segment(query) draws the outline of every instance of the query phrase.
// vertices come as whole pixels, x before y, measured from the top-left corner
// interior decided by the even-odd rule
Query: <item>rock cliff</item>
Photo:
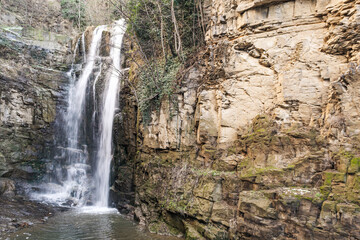
[[[289,1],[257,0],[242,1],[238,0],[207,0],[204,4],[207,22],[206,47],[184,67],[181,87],[177,93],[179,106],[175,107],[164,101],[159,112],[154,112],[149,126],[140,125],[138,136],[138,151],[134,161],[135,218],[154,232],[162,234],[183,235],[190,239],[360,239],[360,173],[359,130],[360,42],[360,2],[355,0],[314,1],[300,0]]]
[[[136,220],[148,227],[151,232],[181,236],[194,239],[360,239],[360,112],[358,103],[360,99],[360,4],[359,0],[242,0],[204,0],[203,5],[207,29],[205,46],[183,67],[180,88],[176,91],[177,107],[163,100],[160,111],[153,113],[151,122],[146,126],[139,121],[135,97],[131,96],[132,86],[124,85],[121,90],[120,111],[116,114],[114,132],[115,158],[113,175],[116,179],[112,184],[112,198],[123,213],[133,213]],[[54,142],[57,115],[63,107],[67,80],[65,72],[69,66],[68,37],[73,31],[61,17],[59,2],[53,0],[39,1],[35,0],[17,1],[1,0],[0,19],[0,178],[0,200],[14,198],[15,182],[6,178],[33,180],[42,175]]]
[[[46,166],[50,161],[50,157],[53,150],[56,120],[57,116],[64,104],[66,93],[65,87],[68,81],[65,73],[69,67],[68,50],[70,38],[73,32],[68,22],[61,18],[60,5],[57,1],[49,0],[45,1],[27,0],[12,1],[2,0],[0,10],[0,203],[1,207],[0,226],[0,233],[9,230],[20,227],[26,227],[53,212],[49,207],[28,201],[16,194],[22,194],[22,190],[27,184],[18,184],[41,179],[46,170]]]
[[[62,101],[65,96],[64,85],[68,81],[65,72],[69,64],[67,60],[70,28],[68,29],[69,24],[61,18],[60,7],[58,1],[2,1],[0,25],[0,119],[0,176],[30,179],[37,178],[44,169],[45,160],[54,142],[54,122]]]

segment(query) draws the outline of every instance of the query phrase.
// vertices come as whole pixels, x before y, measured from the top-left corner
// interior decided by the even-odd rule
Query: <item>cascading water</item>
[[[69,104],[67,114],[65,119],[67,124],[65,134],[67,134],[68,146],[67,171],[67,178],[64,183],[65,189],[65,195],[69,196],[70,195],[76,203],[81,205],[84,204],[81,200],[86,200],[83,196],[88,188],[87,172],[89,171],[89,162],[86,144],[82,143],[82,134],[81,132],[82,122],[84,118],[86,89],[91,75],[93,72],[96,60],[99,56],[99,50],[102,34],[106,27],[107,26],[99,26],[94,31],[88,55],[86,58],[85,66],[82,73],[76,83],[70,88],[69,97]]]
[[[110,166],[112,158],[112,140],[113,122],[119,87],[121,56],[121,49],[124,33],[124,28],[125,24],[124,20],[120,20],[115,23],[112,33],[110,57],[112,60],[112,66],[110,69],[111,73],[106,84],[103,96],[103,101],[101,117],[100,132],[100,139],[97,160],[97,166],[95,178],[96,182],[96,205],[103,207],[108,206],[109,192]]]
[[[85,32],[84,32],[81,37],[82,46],[83,60],[85,63],[86,61],[86,51],[85,36]]]
[[[64,127],[65,143],[65,147],[61,147],[61,154],[55,158],[62,159],[55,171],[56,173],[57,184],[48,184],[45,194],[32,195],[38,199],[61,204],[67,203],[72,205],[83,206],[90,202],[99,207],[108,207],[110,168],[112,157],[112,132],[114,115],[118,96],[120,82],[121,48],[123,38],[125,31],[125,24],[124,20],[120,20],[110,27],[106,26],[99,26],[93,31],[91,43],[88,49],[88,54],[85,53],[85,33],[81,36],[83,67],[80,76],[76,78],[74,63],[68,74],[70,78],[70,82],[67,111],[63,114],[63,118],[66,123]],[[103,33],[108,29],[111,37],[110,42],[111,46],[109,60],[104,62],[111,62],[111,66],[108,71],[103,71],[103,64],[101,59],[106,57],[100,56]],[[96,91],[98,80],[102,85],[103,93],[98,95]],[[88,146],[95,148],[90,150],[94,153],[92,158],[88,151]],[[90,105],[92,105],[90,119],[88,113]],[[100,81],[103,72],[104,72],[104,79]],[[76,50],[79,48],[80,38]],[[91,169],[91,166],[96,167],[96,169]],[[95,173],[94,177],[90,176]],[[90,131],[85,131],[90,128]],[[90,196],[92,192],[94,195]]]

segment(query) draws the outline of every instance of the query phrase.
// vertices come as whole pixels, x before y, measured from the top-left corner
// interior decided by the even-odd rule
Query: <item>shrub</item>
[[[188,50],[203,43],[204,36],[203,27],[201,21],[202,17],[198,8],[198,4],[199,0],[174,0],[174,5],[172,9],[171,0],[129,0],[125,8],[128,16],[128,32],[136,36],[147,57],[159,56],[163,54],[162,47],[165,47],[165,52],[173,57],[178,55],[176,49],[175,24],[172,15],[172,10],[174,10],[174,15],[176,19],[177,28],[181,39],[180,39],[184,52],[189,52]],[[164,46],[161,46],[161,39],[162,37]]]

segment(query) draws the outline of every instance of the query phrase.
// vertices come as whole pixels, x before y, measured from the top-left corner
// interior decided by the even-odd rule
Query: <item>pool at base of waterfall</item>
[[[160,236],[144,232],[134,223],[126,219],[118,213],[116,209],[91,207],[85,207],[83,208],[75,209],[60,213],[49,219],[46,223],[33,226],[29,228],[25,228],[14,233],[7,235],[0,239],[9,240],[62,240],[146,240],[174,240],[179,238]]]

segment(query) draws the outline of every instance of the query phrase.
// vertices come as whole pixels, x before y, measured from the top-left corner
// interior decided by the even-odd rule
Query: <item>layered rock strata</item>
[[[60,5],[56,1],[34,2],[32,7],[44,7],[42,13],[25,14],[26,8],[25,4],[30,4],[31,1],[18,1],[14,2],[4,1],[1,11],[0,27],[0,83],[0,176],[30,179],[38,177],[44,169],[44,160],[49,156],[49,152],[54,141],[55,130],[54,128],[55,120],[66,94],[64,87],[68,81],[66,74],[69,64],[68,53],[69,37],[60,33],[69,34],[65,26],[70,24],[61,20]],[[30,26],[30,17],[37,22],[38,29]],[[52,24],[45,20],[47,12],[51,17]]]
[[[178,110],[164,101],[159,112],[154,112],[149,125],[140,127],[138,152],[135,162],[134,178],[136,191],[135,206],[135,218],[154,232],[162,234],[183,235],[189,239],[360,239],[360,181],[359,138],[360,114],[358,109],[360,76],[359,46],[360,2],[355,0],[337,1],[264,1],[214,0],[203,3],[207,20],[206,48],[183,69],[184,76],[178,93]]]

